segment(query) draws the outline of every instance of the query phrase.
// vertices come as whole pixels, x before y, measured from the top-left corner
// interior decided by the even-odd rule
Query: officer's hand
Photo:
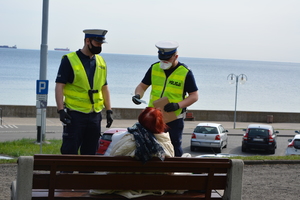
[[[138,94],[137,94],[136,95],[132,97],[132,101],[137,105],[141,104],[141,102],[136,99],[140,99],[140,95]]]
[[[60,121],[63,122],[63,123],[69,125],[67,124],[71,124],[71,117],[67,112],[66,113],[64,109],[59,110],[58,112],[60,116]]]
[[[169,103],[164,106],[164,111],[169,112],[175,111],[179,109],[179,104],[177,103]]]
[[[111,124],[112,126],[113,121],[112,114],[113,114],[112,110],[108,110],[106,111],[106,115],[107,123],[106,128],[110,128]]]

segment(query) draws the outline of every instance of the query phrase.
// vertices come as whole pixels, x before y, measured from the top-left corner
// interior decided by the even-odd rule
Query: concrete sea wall
[[[243,111],[237,111],[236,116],[236,122],[257,122],[264,123],[268,122],[281,123],[300,123],[300,113],[271,112],[265,112]],[[204,110],[188,110],[189,113],[192,113],[194,120],[199,121],[234,121],[234,111],[226,111]],[[0,117],[17,117],[36,117],[37,110],[35,106],[29,106],[7,105],[0,105]],[[113,108],[114,119],[136,119],[142,109],[122,108]],[[56,110],[56,107],[47,107],[46,113],[47,117],[52,118],[57,118],[59,117]],[[102,113],[105,115],[105,112]]]

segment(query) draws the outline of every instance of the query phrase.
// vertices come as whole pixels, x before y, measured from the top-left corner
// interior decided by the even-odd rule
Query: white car
[[[293,139],[289,139],[288,141],[289,143],[286,149],[286,155],[300,155],[300,134],[296,134],[298,135],[295,135]],[[294,131],[297,133],[299,133],[299,131]]]
[[[213,123],[199,123],[194,130],[191,137],[191,141],[190,150],[194,152],[197,147],[210,147],[216,153],[221,153],[222,149],[222,148],[226,148],[228,143],[228,138],[227,134],[228,130],[225,130],[223,126],[221,124]]]

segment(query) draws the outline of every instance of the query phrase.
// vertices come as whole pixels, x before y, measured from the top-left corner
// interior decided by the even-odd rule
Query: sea
[[[300,112],[300,63],[239,60],[183,57],[177,59],[188,66],[192,71],[195,77],[199,91],[199,100],[188,108],[190,110],[201,110],[244,111],[285,112]],[[37,99],[36,83],[40,78],[40,50],[18,49],[0,49],[0,109],[2,105],[24,105],[35,106]],[[135,105],[131,100],[136,86],[140,83],[150,65],[158,60],[157,55],[141,55],[101,53],[107,64],[108,70],[108,82],[111,98],[111,103],[113,108],[144,108],[148,104]],[[46,72],[46,78],[49,82],[47,101],[47,106],[56,106],[54,89],[55,87],[55,80],[62,56],[69,52],[61,51],[48,50]],[[150,87],[143,97],[144,101],[149,102]],[[241,81],[243,75],[245,82]],[[231,73],[234,79],[231,81]],[[238,82],[235,81],[237,76]]]

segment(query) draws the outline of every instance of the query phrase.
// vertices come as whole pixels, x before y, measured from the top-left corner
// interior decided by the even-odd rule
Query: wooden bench
[[[126,199],[124,196],[113,194],[90,195],[89,189],[139,190],[189,190],[182,194],[165,194],[161,196],[143,196],[136,199],[214,199],[241,200],[242,185],[243,161],[238,159],[216,158],[184,158],[180,157],[166,158],[163,162],[156,157],[144,164],[130,157],[89,156],[79,155],[35,155],[34,157],[30,156],[21,156],[18,160],[18,165],[17,180],[12,183],[12,199],[25,200],[32,199]],[[90,172],[128,172],[127,174],[121,173],[87,173]],[[60,173],[66,171],[74,171],[74,173]],[[144,172],[139,174],[133,172]]]

